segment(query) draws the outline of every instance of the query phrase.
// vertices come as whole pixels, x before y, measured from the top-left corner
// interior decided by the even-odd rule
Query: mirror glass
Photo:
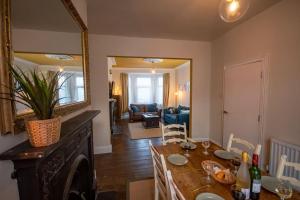
[[[61,71],[62,75],[58,85],[62,85],[57,96],[60,98],[59,105],[67,105],[85,101],[85,85],[81,35],[81,30],[79,26],[69,13],[60,0],[43,1],[37,0],[28,0],[24,1],[18,0],[11,0],[11,17],[13,64],[25,72],[35,70],[44,75]],[[16,109],[17,115],[24,114],[32,111],[19,103],[16,103]]]

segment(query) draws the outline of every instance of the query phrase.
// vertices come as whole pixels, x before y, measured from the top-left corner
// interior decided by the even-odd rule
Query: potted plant
[[[15,83],[13,87],[9,87],[10,92],[5,99],[6,99],[20,103],[33,110],[35,116],[35,120],[25,120],[26,129],[28,134],[29,140],[33,147],[38,147],[47,146],[58,142],[60,135],[61,121],[61,117],[55,117],[54,112],[54,108],[58,103],[60,99],[58,97],[58,92],[61,86],[58,85],[59,79],[61,76],[61,72],[48,73],[47,76],[40,72],[36,70],[32,70],[26,73],[18,67],[10,67],[10,73]]]

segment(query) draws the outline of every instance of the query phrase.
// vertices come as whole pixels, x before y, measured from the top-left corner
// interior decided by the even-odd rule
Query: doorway
[[[225,67],[224,72],[224,88],[223,133],[223,146],[224,148],[227,144],[229,136],[232,132],[237,137],[242,138],[254,144],[262,144],[262,125],[264,105],[264,60],[257,60],[251,62]]]
[[[192,60],[185,58],[169,58],[147,57],[110,56],[108,56],[108,65],[110,92],[111,99],[116,99],[117,112],[112,112],[115,116],[111,121],[115,119],[124,120],[128,120],[129,135],[131,139],[139,139],[153,137],[161,137],[161,124],[186,124],[188,134],[191,129],[191,111],[192,101],[191,96],[192,86],[191,82]],[[144,115],[148,113],[152,115],[151,127],[144,121]],[[153,119],[156,114],[156,120]]]

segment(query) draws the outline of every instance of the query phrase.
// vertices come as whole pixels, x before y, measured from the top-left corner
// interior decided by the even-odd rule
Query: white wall
[[[99,153],[111,150],[108,102],[108,77],[107,56],[122,56],[151,57],[185,58],[191,58],[193,65],[193,86],[192,97],[193,101],[192,116],[192,136],[195,138],[208,137],[209,133],[210,80],[210,55],[211,51],[209,42],[202,42],[160,39],[124,37],[100,35],[91,34],[89,37],[90,55],[90,67],[91,85],[92,107],[95,109],[100,109],[102,112],[101,116],[95,118],[94,123],[95,134],[94,138],[95,148],[99,150],[94,152]]]
[[[116,87],[120,88],[121,90],[120,75],[122,73],[150,73],[151,75],[151,69],[143,68],[113,68],[112,71],[112,79],[115,83]],[[156,69],[156,73],[161,73],[161,74],[165,73],[169,73],[170,75],[170,93],[168,106],[175,106],[175,98],[174,94],[175,90],[175,70],[173,69]]]
[[[293,144],[300,145],[300,88],[300,14],[299,10],[300,6],[300,1],[296,0],[284,0],[237,27],[212,43],[212,62],[211,95],[211,124],[210,126],[211,138],[221,143],[222,139],[222,123],[221,119],[222,107],[222,81],[223,66],[241,62],[270,55],[269,90],[268,105],[266,115],[266,126],[264,130],[265,134],[264,136],[266,155],[268,155],[269,145],[269,138],[274,137]]]
[[[190,106],[190,91],[186,90],[188,89],[183,87],[188,83],[186,82],[190,82],[190,61],[187,62],[179,66],[175,69],[175,79],[177,91],[181,90],[180,91],[180,92],[177,96],[177,106],[179,105]]]
[[[12,43],[14,51],[34,52],[49,53],[55,53],[78,54],[82,54],[81,41],[81,34],[79,33],[56,32],[52,31],[44,31],[29,29],[13,29],[12,34]]]

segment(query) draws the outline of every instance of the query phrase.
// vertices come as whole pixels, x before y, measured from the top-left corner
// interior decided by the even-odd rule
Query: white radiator
[[[269,164],[269,169],[270,175],[275,176],[276,174],[277,166],[280,158],[283,154],[287,155],[287,161],[292,162],[300,163],[300,146],[293,145],[276,139],[271,139],[270,159]],[[300,179],[300,172],[293,169],[294,168],[289,167],[285,167],[284,172],[284,176],[295,177],[295,178]]]

